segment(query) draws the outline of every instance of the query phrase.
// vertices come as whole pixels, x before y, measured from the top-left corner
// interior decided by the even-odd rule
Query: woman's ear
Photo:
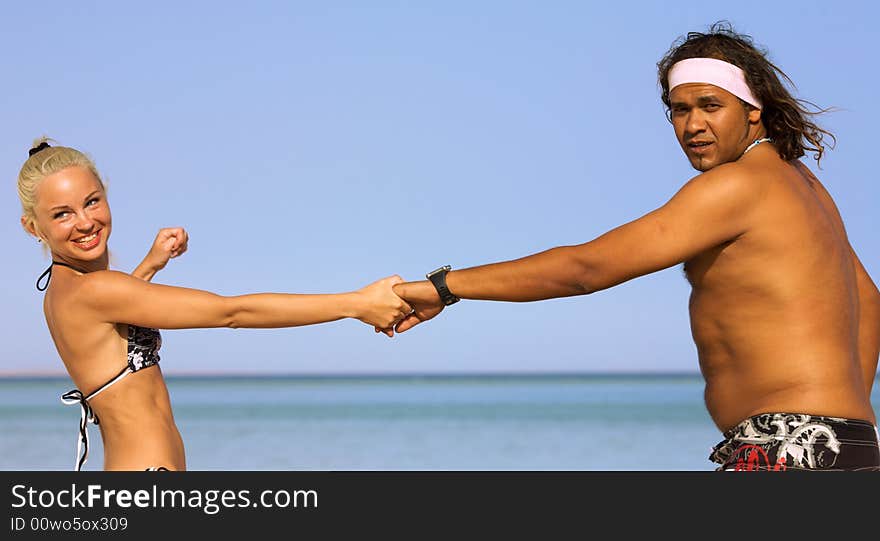
[[[33,219],[25,215],[21,215],[21,224],[24,229],[30,234],[36,238],[38,242],[42,242],[42,239],[36,228],[36,226]]]

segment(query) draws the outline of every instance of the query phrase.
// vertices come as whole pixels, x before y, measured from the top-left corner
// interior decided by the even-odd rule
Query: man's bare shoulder
[[[799,160],[795,160],[789,163],[805,182],[813,189],[824,199],[833,202],[833,198],[827,189],[811,169],[805,164]]]
[[[712,199],[718,198],[732,205],[742,205],[749,204],[759,201],[768,188],[772,172],[749,163],[732,162],[717,166],[688,180],[679,193],[687,193],[689,197],[696,197]]]

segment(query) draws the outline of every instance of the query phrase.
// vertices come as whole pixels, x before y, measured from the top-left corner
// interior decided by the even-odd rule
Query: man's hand
[[[407,282],[395,284],[392,291],[412,307],[413,311],[394,326],[397,333],[403,333],[418,324],[431,319],[440,313],[445,307],[434,286],[428,281],[420,281],[416,282]],[[387,333],[387,329],[381,332]]]
[[[393,328],[397,322],[401,321],[412,309],[406,302],[393,292],[392,286],[403,282],[402,278],[396,274],[368,285],[355,292],[358,300],[353,317],[374,327],[377,332],[383,332],[390,337],[393,337]]]
[[[144,259],[132,273],[133,276],[149,281],[158,271],[163,269],[171,258],[175,258],[186,252],[188,245],[188,234],[182,227],[172,227],[164,228],[159,231],[149,252]]]

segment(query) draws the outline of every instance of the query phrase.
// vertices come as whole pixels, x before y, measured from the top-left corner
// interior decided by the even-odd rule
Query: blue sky
[[[821,120],[839,139],[818,170],[812,159],[805,159],[837,200],[853,244],[875,282],[880,274],[875,207],[880,194],[871,160],[876,150],[877,103],[876,2],[742,2],[706,5],[632,2],[317,2],[49,3],[7,5],[0,21],[0,69],[5,83],[0,108],[0,163],[8,181],[0,225],[9,250],[0,269],[2,293],[0,372],[61,373],[61,364],[48,333],[34,282],[47,263],[37,244],[21,230],[14,182],[32,139],[44,134],[91,154],[106,179],[115,220],[111,248],[117,269],[131,270],[144,255],[158,228],[179,224],[191,232],[190,252],[171,262],[155,281],[229,294],[271,291],[306,293],[348,291],[394,273],[412,280],[445,263],[458,268],[519,257],[554,246],[585,242],[662,204],[694,174],[678,147],[659,100],[655,65],[676,38],[724,18],[770,51],[770,56],[797,84],[797,96],[839,110]],[[523,304],[462,301],[431,322],[389,341],[353,319],[291,330],[165,330],[162,361],[165,373],[311,373],[617,371],[696,371],[697,363],[687,317],[688,286],[679,268],[671,268],[593,295]]]

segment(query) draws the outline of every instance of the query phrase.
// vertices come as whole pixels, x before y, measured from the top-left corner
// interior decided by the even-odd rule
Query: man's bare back
[[[748,231],[732,241],[706,251],[687,261],[685,270],[693,288],[689,303],[692,331],[706,383],[705,400],[710,415],[721,430],[727,430],[743,419],[764,412],[793,412],[840,416],[875,422],[860,361],[858,337],[851,330],[859,328],[859,298],[855,266],[842,221],[828,192],[801,162],[783,162],[774,149],[767,144],[727,167],[742,169],[736,173],[756,176],[763,193],[749,213]]]

